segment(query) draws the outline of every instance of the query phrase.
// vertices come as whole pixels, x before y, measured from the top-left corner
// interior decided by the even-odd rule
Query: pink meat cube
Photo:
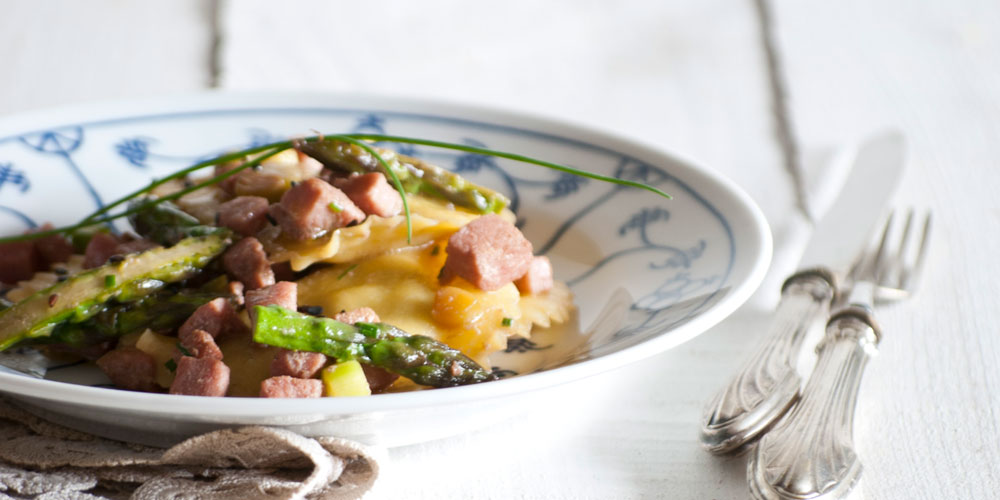
[[[261,243],[255,237],[246,237],[231,246],[223,255],[223,267],[231,277],[242,282],[247,289],[252,290],[272,285],[275,281],[274,274]]]
[[[367,214],[388,217],[399,214],[403,208],[403,201],[399,194],[382,173],[373,172],[365,174],[351,176],[336,181],[336,186],[342,190],[359,208]]]
[[[0,244],[0,282],[12,284],[22,280],[30,279],[39,268],[42,262],[39,253],[31,241],[22,241]]]
[[[34,245],[38,252],[44,266],[47,270],[52,264],[66,262],[74,252],[73,247],[66,237],[60,234],[52,235],[33,240]],[[49,230],[53,228],[51,224],[45,224],[40,230]]]
[[[527,272],[521,277],[515,280],[515,284],[522,294],[537,294],[545,292],[552,288],[553,284],[553,272],[551,264],[548,258],[544,256],[536,256],[532,260]]]
[[[104,265],[111,256],[116,254],[118,246],[121,242],[118,238],[108,233],[99,232],[93,235],[86,248],[83,266],[88,269],[98,267]]]
[[[260,397],[265,398],[319,398],[322,394],[322,382],[317,379],[306,379],[287,376],[279,376],[266,379],[261,382]]]
[[[221,350],[210,333],[204,330],[198,329],[186,330],[184,334],[179,334],[179,344],[186,350],[188,354],[184,354],[180,349],[177,349],[174,356],[175,361],[179,361],[180,357],[188,355],[198,358],[205,358],[223,360],[223,354]]]
[[[372,323],[376,323],[380,321],[379,317],[372,308],[362,307],[347,311],[343,311],[335,315],[332,319],[348,324],[353,324],[359,322]]]
[[[266,198],[257,196],[239,196],[220,205],[219,210],[219,224],[229,228],[244,236],[252,236],[258,233],[267,222],[269,203]]]
[[[362,368],[372,392],[380,392],[391,386],[400,376],[388,371],[380,367],[367,364],[361,364]]]
[[[96,362],[97,366],[102,370],[116,387],[129,390],[150,392],[160,390],[155,381],[155,361],[152,356],[134,347],[120,347],[101,356]]]
[[[220,397],[225,396],[228,389],[230,376],[230,369],[220,360],[208,358],[197,358],[190,356],[182,356],[179,361],[176,370],[176,376],[169,390],[170,394]]]
[[[514,225],[497,215],[486,215],[472,221],[450,237],[447,247],[447,258],[440,275],[442,283],[447,283],[457,276],[463,278],[482,290],[489,291],[496,290],[522,276],[527,272],[532,260],[532,245]]]
[[[282,197],[280,203],[271,206],[270,213],[281,226],[283,234],[295,240],[307,240],[316,238],[330,231],[364,220],[365,214],[340,190],[318,178],[310,178],[289,189]]]
[[[202,330],[215,337],[222,335],[241,335],[249,333],[249,329],[226,299],[219,297],[199,307],[185,322],[178,331],[178,338],[186,338],[196,330]]]
[[[275,356],[270,368],[270,372],[272,376],[282,376],[284,375],[299,378],[312,378],[326,365],[327,357],[321,353],[302,351],[297,351],[282,349]]]
[[[246,308],[249,314],[252,325],[257,317],[253,307],[260,305],[277,305],[293,311],[297,310],[297,284],[293,282],[285,282],[283,281],[262,289],[247,291],[245,295]]]

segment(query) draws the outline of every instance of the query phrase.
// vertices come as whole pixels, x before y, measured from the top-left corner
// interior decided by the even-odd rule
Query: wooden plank
[[[4,77],[0,79],[0,113],[53,106],[74,102],[160,94],[203,88],[209,80],[210,29],[207,3],[196,0],[137,2],[117,0],[98,0],[87,2],[56,0],[42,4],[29,0],[4,1],[0,25],[0,61]]]
[[[597,2],[516,0],[502,3],[474,3],[445,0],[364,2],[302,1],[276,8],[266,1],[227,2],[223,18],[222,87],[240,89],[298,89],[367,92],[457,100],[558,117],[598,127],[676,151],[719,170],[749,190],[773,221],[785,220],[793,201],[773,135],[767,86],[752,3],[732,0],[647,2],[643,1]],[[524,415],[470,434],[391,451],[391,465],[376,490],[379,498],[490,498],[740,498],[746,496],[744,459],[718,459],[699,449],[698,430],[703,403],[725,382],[753,339],[751,327],[761,320],[751,311],[732,323],[648,361],[547,393]]]
[[[1000,3],[984,1],[928,2],[846,0],[842,2],[777,0],[776,22],[789,80],[794,121],[800,138],[807,143],[842,141],[879,127],[890,126],[904,130],[910,144],[910,166],[897,199],[898,204],[934,209],[935,241],[919,295],[912,300],[879,311],[885,332],[881,355],[869,366],[858,407],[856,439],[867,471],[862,490],[867,498],[992,498],[1000,488],[1000,442],[996,439],[1000,404],[1000,339],[994,334],[1000,314],[995,298],[1000,295],[1000,263],[993,253],[1000,241],[997,225],[1000,211],[996,193],[1000,185],[998,126],[1000,117],[1000,36],[994,28],[1000,23]]]

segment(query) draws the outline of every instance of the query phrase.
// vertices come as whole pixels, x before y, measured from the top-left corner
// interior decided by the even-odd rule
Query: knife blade
[[[705,449],[716,454],[737,453],[764,432],[793,405],[799,395],[803,379],[797,369],[799,355],[807,338],[818,336],[829,315],[830,308],[837,295],[837,284],[849,269],[858,251],[862,249],[896,187],[904,167],[904,141],[899,133],[885,133],[865,141],[856,151],[853,163],[841,190],[814,228],[796,272],[782,284],[781,299],[761,345],[732,380],[706,406],[700,441]]]

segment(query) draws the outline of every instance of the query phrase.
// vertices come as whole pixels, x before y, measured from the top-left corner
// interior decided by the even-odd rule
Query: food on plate
[[[450,387],[494,380],[487,360],[513,336],[529,337],[533,329],[568,321],[573,305],[569,288],[554,278],[550,260],[533,254],[532,245],[515,225],[506,197],[443,169],[362,141],[384,139],[491,154],[623,184],[637,185],[511,154],[406,138],[340,135],[285,141],[219,157],[175,173],[106,206],[71,227],[46,228],[20,236],[0,238],[0,280],[6,285],[0,304],[0,350],[30,344],[54,356],[75,355],[94,361],[114,386],[124,389],[185,395],[284,397],[356,396],[424,387]],[[132,232],[118,233],[109,222],[127,216]],[[195,178],[196,172],[213,166],[212,176]]]

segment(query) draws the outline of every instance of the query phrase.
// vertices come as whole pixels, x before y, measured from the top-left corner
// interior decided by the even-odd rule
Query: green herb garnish
[[[340,280],[343,278],[353,270],[358,267],[358,264],[353,264],[347,268],[340,274],[337,276],[336,280]]]
[[[176,347],[183,356],[187,356],[192,357],[195,356],[186,348],[179,342],[176,342]]]
[[[340,206],[335,202],[329,202],[328,207],[331,212],[338,213],[342,212],[343,208]]]
[[[172,359],[168,359],[164,364],[165,367],[171,372],[176,372],[177,367],[177,363]]]
[[[112,274],[111,274],[104,276],[104,284],[105,288],[111,288],[115,286],[116,284],[116,275]]]
[[[507,327],[511,326],[512,322],[512,318],[508,317],[504,317],[501,322],[502,326]]]

